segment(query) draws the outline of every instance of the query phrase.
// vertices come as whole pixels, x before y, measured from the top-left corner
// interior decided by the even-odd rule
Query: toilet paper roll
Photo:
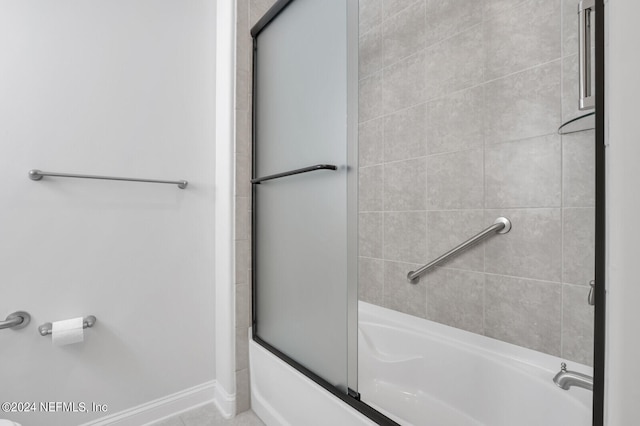
[[[82,342],[84,338],[83,319],[82,317],[75,318],[52,323],[52,343],[56,346],[62,346]]]

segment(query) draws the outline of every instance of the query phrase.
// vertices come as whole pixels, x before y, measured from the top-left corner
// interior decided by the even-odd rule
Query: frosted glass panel
[[[348,313],[347,186],[349,173],[347,148],[347,0],[295,0],[257,36],[255,110],[254,177],[261,177],[319,164],[337,165],[337,171],[322,170],[271,180],[254,186],[254,268],[257,336],[332,384],[347,389],[347,323]]]

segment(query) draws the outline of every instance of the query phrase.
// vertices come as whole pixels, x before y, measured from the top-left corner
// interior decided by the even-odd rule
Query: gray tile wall
[[[236,295],[236,400],[238,414],[250,409],[250,393],[248,351],[248,332],[251,322],[251,191],[250,183],[251,173],[251,93],[252,41],[249,30],[277,0],[237,0],[236,5],[236,55],[236,137],[235,152],[236,164],[235,217],[236,227],[235,242],[236,272],[235,277]]]
[[[593,308],[587,305],[588,282],[593,278],[594,202],[594,132],[557,136],[558,125],[577,116],[577,0],[360,0],[360,197],[360,230],[359,299],[586,364],[592,364]],[[492,223],[500,215],[512,219],[513,231],[482,243],[427,274],[416,287],[406,282],[406,272],[426,263]]]

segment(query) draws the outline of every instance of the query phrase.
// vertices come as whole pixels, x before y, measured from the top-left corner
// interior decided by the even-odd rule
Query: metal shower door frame
[[[357,291],[358,269],[357,263],[358,255],[358,174],[353,172],[358,170],[358,46],[358,25],[348,25],[347,30],[347,123],[347,162],[351,173],[347,173],[347,247],[347,256],[354,261],[347,262],[347,276],[348,282],[346,303],[352,308],[347,310],[347,380],[348,388],[346,393],[258,336],[257,309],[257,299],[258,295],[255,258],[256,232],[256,202],[255,191],[257,182],[252,185],[252,334],[254,341],[373,421],[382,426],[399,426],[398,424],[361,401],[357,388],[358,371],[357,366],[358,357],[357,338],[358,329],[357,314],[358,295]],[[254,154],[252,158],[252,178],[256,179],[256,104],[258,36],[283,10],[296,0],[278,0],[250,31],[253,38],[252,91],[252,149]],[[345,0],[349,22],[357,22],[358,12],[358,0]]]
[[[605,125],[605,9],[603,0],[595,0],[595,85],[596,125],[594,146],[595,152],[595,195],[595,278],[597,285],[595,289],[594,342],[594,375],[592,413],[592,426],[604,426],[605,399],[606,297],[606,233],[605,148],[606,142]],[[252,270],[252,315],[253,337],[255,341],[287,363],[348,404],[380,425],[398,425],[396,423],[361,401],[358,394],[345,394],[325,380],[257,337],[256,310],[256,285],[255,266]],[[255,101],[257,36],[267,26],[294,0],[278,0],[264,16],[251,30],[253,41],[253,98]],[[348,155],[357,160],[357,109],[358,89],[357,85],[349,84],[349,99],[356,99],[355,106],[350,105],[350,122],[355,120],[355,134],[350,133],[347,138],[356,140]],[[349,329],[350,342],[349,351],[349,384],[357,382],[357,368],[351,368],[357,364],[357,339],[350,338],[357,335],[357,321],[354,327]],[[348,47],[350,73],[355,70],[357,82],[358,31],[355,27],[355,44]],[[356,235],[349,235],[348,253],[357,253],[357,228],[350,225],[349,229]],[[255,239],[255,214],[254,197],[252,197],[252,265],[254,266],[253,246]],[[253,102],[252,121],[252,145],[255,146],[255,102]],[[350,4],[350,14],[358,13],[357,0],[347,0]],[[349,300],[357,299],[357,286],[353,292],[352,285],[349,290]],[[348,209],[355,209],[357,216],[357,199],[351,200]],[[347,184],[357,190],[357,177]],[[347,273],[357,279],[357,264],[356,271],[351,270]],[[355,340],[355,349],[351,344],[351,340]],[[255,156],[252,163],[255,171]]]

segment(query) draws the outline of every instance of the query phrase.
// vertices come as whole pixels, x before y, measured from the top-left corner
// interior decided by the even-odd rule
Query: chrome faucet
[[[553,379],[553,382],[559,387],[565,390],[569,390],[573,386],[575,386],[590,390],[593,390],[593,377],[577,372],[571,371],[567,371],[567,365],[563,362],[561,365],[561,371],[557,373]]]

